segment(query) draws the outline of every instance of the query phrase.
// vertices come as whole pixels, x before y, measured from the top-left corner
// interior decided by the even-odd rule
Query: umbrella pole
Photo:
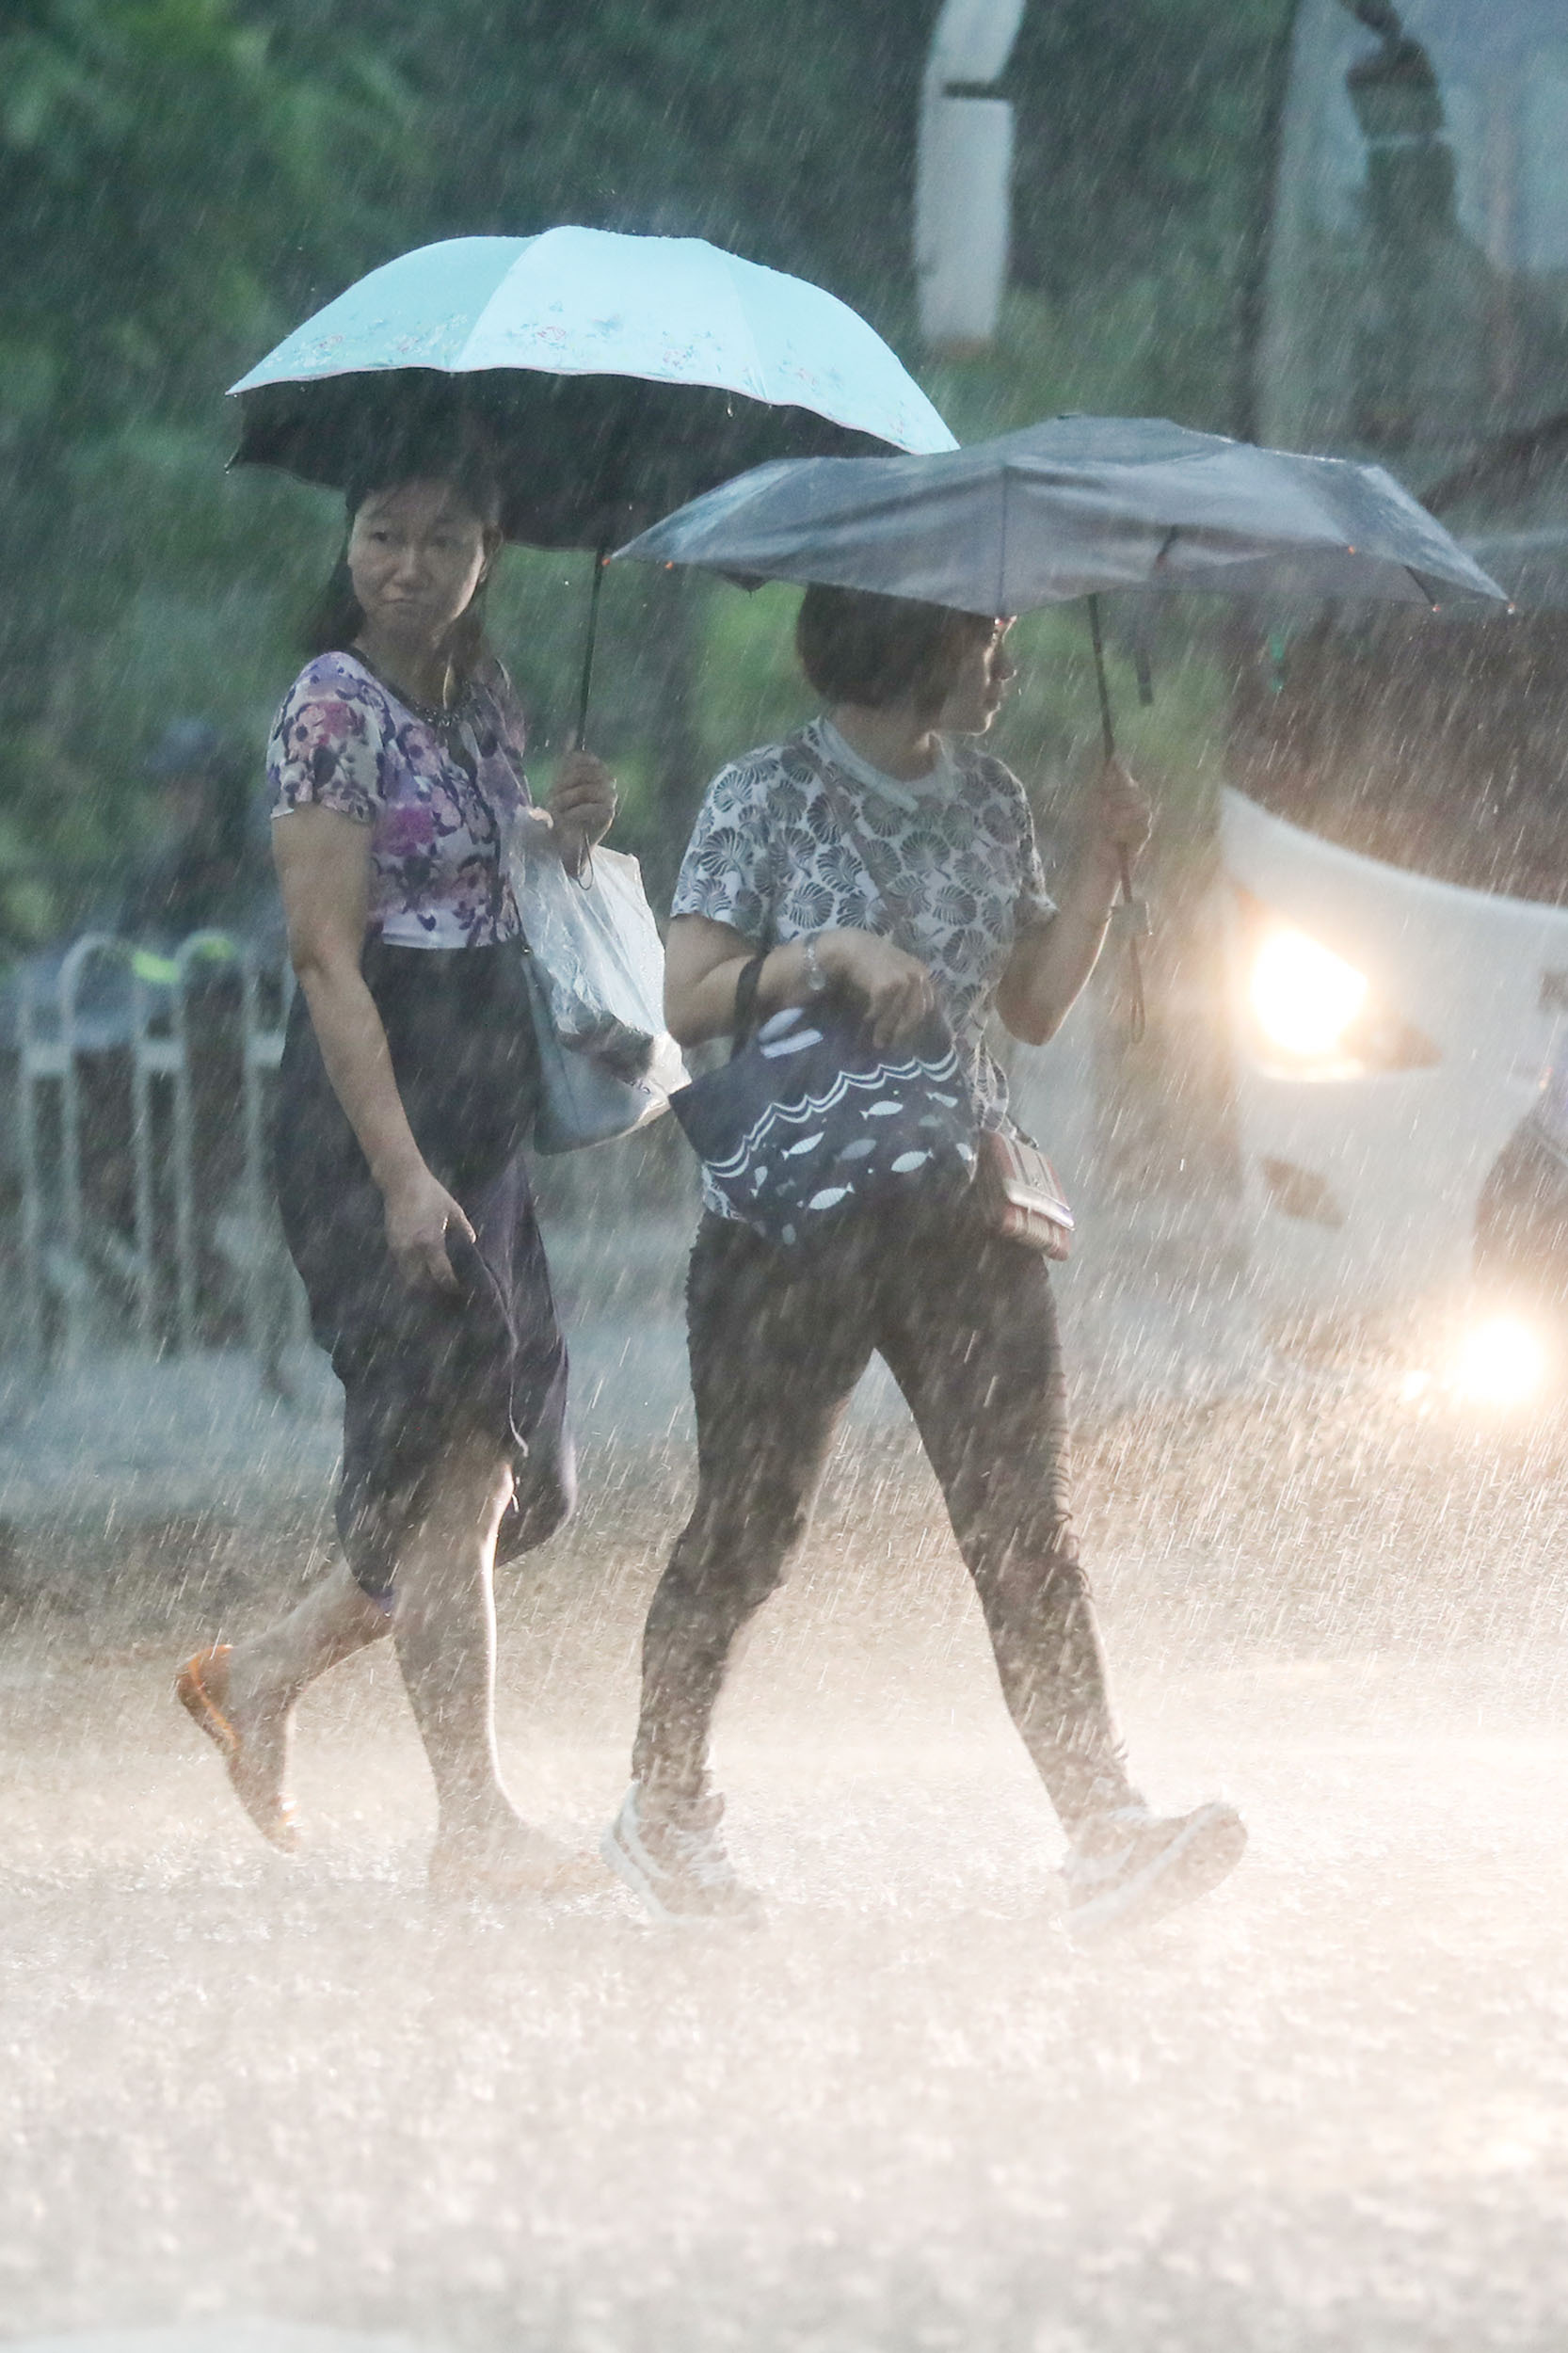
[[[600,547],[595,554],[587,629],[580,684],[578,715],[573,748],[580,750],[585,748],[586,728],[591,695],[600,597],[604,573],[609,558],[607,549]]]
[[[1092,592],[1086,600],[1094,656],[1101,722],[1103,758],[1108,764],[1116,755],[1112,714],[1104,653],[1099,597]]]
[[[1108,764],[1116,757],[1113,721],[1104,653],[1099,598],[1092,592],[1086,599],[1101,720],[1103,758]],[[1134,1045],[1142,1041],[1146,1028],[1146,1012],[1141,957],[1138,943],[1138,918],[1128,918],[1127,927],[1131,986],[1130,1037]],[[1123,906],[1139,907],[1133,893],[1129,861],[1124,851],[1120,860]]]

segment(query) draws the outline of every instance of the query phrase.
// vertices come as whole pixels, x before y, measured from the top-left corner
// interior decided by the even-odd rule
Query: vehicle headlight
[[[1473,1327],[1461,1345],[1453,1385],[1460,1395],[1475,1403],[1506,1407],[1524,1403],[1541,1390],[1547,1369],[1547,1352],[1539,1336],[1520,1318],[1501,1314]]]
[[[1263,1032],[1274,1046],[1300,1057],[1320,1057],[1333,1051],[1366,1006],[1368,980],[1345,960],[1300,931],[1283,927],[1270,931],[1257,948],[1251,974],[1250,992],[1253,1012]]]

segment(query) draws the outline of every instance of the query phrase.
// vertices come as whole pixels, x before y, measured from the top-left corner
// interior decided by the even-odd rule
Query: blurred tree
[[[282,329],[392,252],[450,233],[537,229],[554,220],[711,237],[833,287],[914,356],[908,210],[918,84],[937,0],[796,0],[764,16],[746,0],[10,0],[0,19],[0,939],[36,934],[63,911],[62,877],[102,860],[138,823],[140,754],[167,718],[187,712],[259,736],[292,661],[292,622],[336,528],[329,501],[280,481],[221,474],[228,435],[219,391]],[[1018,113],[1016,279],[1000,350],[975,367],[924,372],[961,434],[1073,406],[1164,410],[1197,425],[1231,423],[1233,325],[1271,59],[1288,0],[1032,0],[1009,80]],[[628,577],[611,582],[598,704],[602,739],[630,788],[629,827],[665,872],[705,762],[791,702],[786,645],[762,657],[775,606]],[[569,559],[520,558],[500,604],[505,644],[546,736],[560,729],[578,645],[581,571]]]
[[[1016,104],[1013,282],[1043,298],[1066,343],[1099,343],[1144,388],[1136,406],[1212,430],[1234,424],[1238,303],[1253,225],[1266,203],[1267,126],[1277,77],[1276,51],[1293,12],[1288,0],[1129,0],[1112,8],[1102,0],[1036,0],[1026,10],[1006,85]]]
[[[567,218],[603,228],[707,236],[765,264],[818,279],[888,328],[909,315],[909,189],[916,99],[936,0],[792,0],[764,20],[752,0],[600,0],[568,8],[555,0],[466,0],[462,7],[432,7],[429,0],[287,0],[255,12],[284,31],[285,54],[303,59],[346,29],[376,49],[419,99],[428,190],[423,200],[423,234],[520,232]]]
[[[193,709],[223,702],[199,666],[223,667],[222,629],[194,647],[181,616],[207,606],[210,624],[233,607],[210,607],[213,559],[222,542],[221,424],[212,394],[291,313],[305,222],[336,268],[358,266],[370,229],[370,214],[332,167],[345,141],[374,156],[399,104],[395,87],[380,65],[340,52],[331,73],[288,77],[275,67],[264,29],[243,23],[227,0],[12,0],[0,30],[0,346],[6,395],[0,417],[0,924],[21,933],[46,925],[54,912],[48,882],[96,858],[134,815],[129,715],[149,721],[126,667],[138,667],[137,600],[149,593],[197,670],[184,683]]]
[[[267,13],[291,58],[312,55],[330,26],[370,40],[419,102],[425,177],[408,243],[456,233],[518,232],[563,219],[653,233],[700,235],[826,284],[909,349],[908,184],[916,102],[929,23],[939,0],[791,1],[788,72],[745,0],[615,0],[569,10],[550,0],[472,0],[460,13],[408,0],[295,0]],[[712,601],[702,584],[622,579],[608,599],[593,738],[632,787],[621,835],[643,855],[655,897],[669,888],[700,792],[706,749],[699,710],[715,684],[704,659]],[[578,603],[532,616],[521,640],[520,681],[546,734],[557,732],[574,677]]]

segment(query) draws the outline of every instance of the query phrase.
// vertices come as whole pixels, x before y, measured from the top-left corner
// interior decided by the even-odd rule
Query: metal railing
[[[103,932],[75,940],[52,977],[23,976],[17,1028],[17,1121],[24,1342],[39,1368],[79,1362],[89,1350],[119,1338],[156,1353],[191,1352],[216,1333],[243,1343],[280,1389],[282,1350],[305,1335],[303,1296],[281,1244],[266,1161],[266,1090],[280,1064],[294,979],[283,957],[264,958],[221,932],[195,933],[166,957]]]

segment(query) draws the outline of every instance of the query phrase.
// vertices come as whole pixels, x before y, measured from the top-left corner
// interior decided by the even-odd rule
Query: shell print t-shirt
[[[869,834],[878,842],[954,1038],[982,1127],[1001,1128],[1007,1119],[1007,1082],[984,1045],[984,1028],[1015,941],[1049,922],[1056,910],[1046,889],[1031,810],[1021,784],[1002,761],[965,741],[946,744],[930,776],[909,782],[886,776],[860,759],[826,719],[817,719],[804,732],[819,757],[839,773]],[[671,915],[698,915],[728,925],[762,949],[826,929],[850,928],[895,936],[897,927],[853,839],[845,839],[817,776],[789,742],[754,750],[720,772],[708,789],[679,877]]]
[[[524,775],[522,718],[500,665],[475,683],[449,725],[452,746],[355,656],[332,651],[312,661],[296,680],[278,714],[267,745],[266,766],[274,819],[309,803],[335,809],[371,829],[370,929],[391,945],[441,949],[494,945],[519,936],[520,923],[504,852],[518,816],[531,802]]]

